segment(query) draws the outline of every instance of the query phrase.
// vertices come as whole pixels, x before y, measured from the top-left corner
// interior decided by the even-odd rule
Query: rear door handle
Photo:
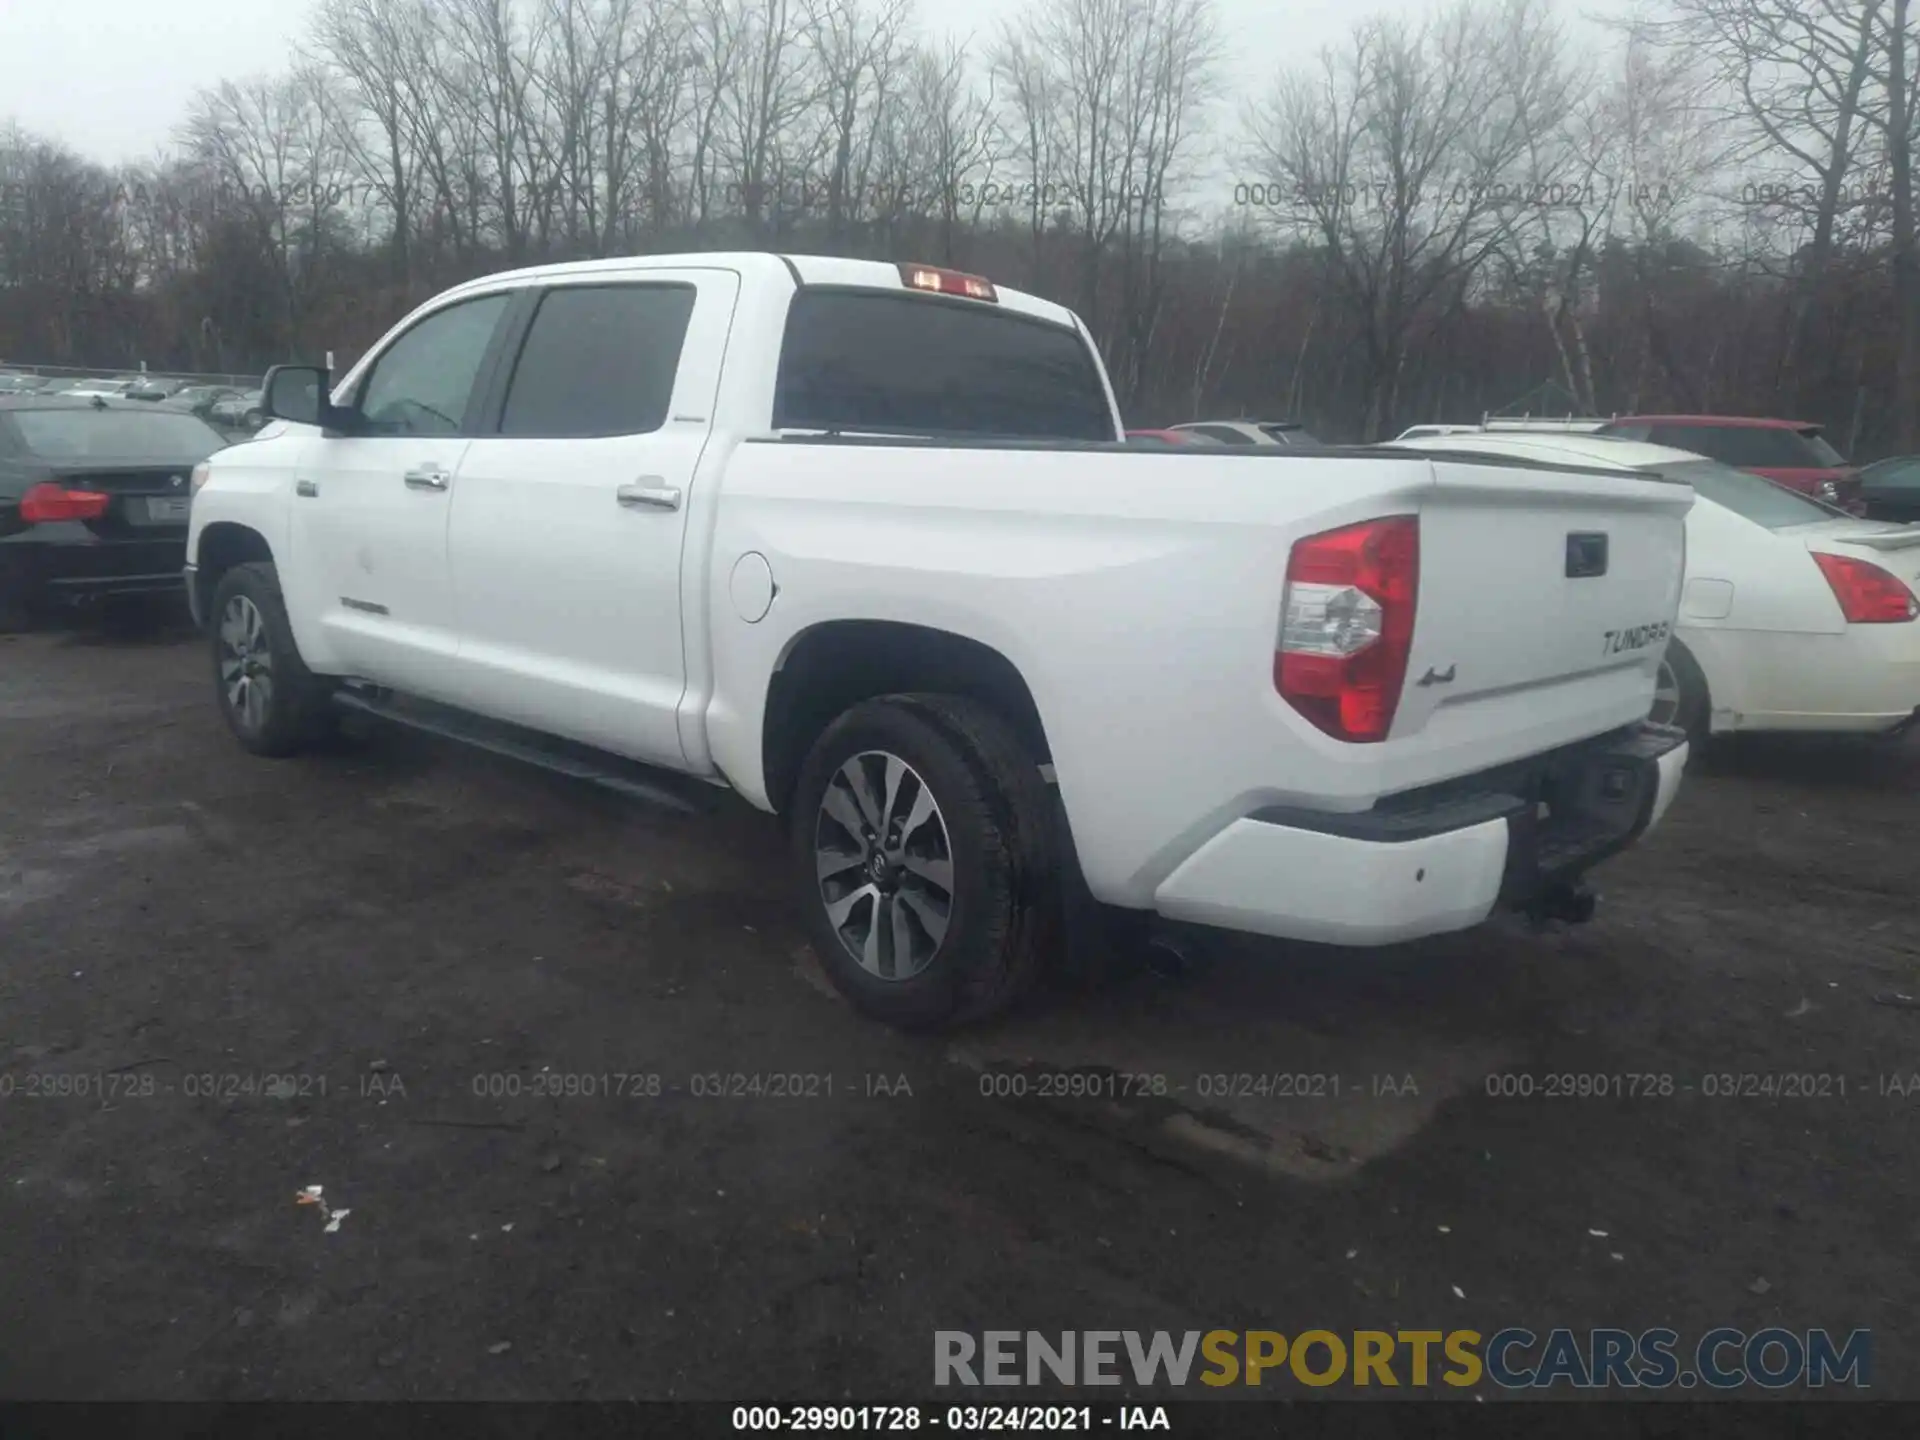
[[[679,488],[656,483],[661,477],[645,477],[644,483],[626,483],[619,486],[616,492],[616,499],[620,505],[631,508],[647,508],[671,511],[678,510],[681,503],[681,492]]]
[[[411,488],[439,491],[443,491],[448,488],[451,476],[445,468],[435,464],[424,464],[406,472],[403,478],[406,485]]]
[[[295,490],[296,496],[304,498],[313,498],[318,496],[319,492],[316,481],[306,479],[301,479],[296,482]]]

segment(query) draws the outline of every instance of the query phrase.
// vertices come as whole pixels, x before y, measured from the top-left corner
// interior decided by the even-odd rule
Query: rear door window
[[[773,418],[775,428],[912,435],[1110,441],[1118,438],[1097,365],[1088,346],[1074,330],[983,303],[887,291],[803,288],[791,302],[779,366]]]
[[[697,291],[692,285],[655,283],[556,288],[542,298],[518,355],[502,413],[499,434],[517,437],[578,438],[639,434],[657,431],[666,421]]]

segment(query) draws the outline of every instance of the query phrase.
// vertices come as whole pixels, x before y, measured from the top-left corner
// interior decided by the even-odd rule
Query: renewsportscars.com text
[[[934,1348],[934,1380],[939,1387],[1088,1386],[1244,1386],[1471,1387],[1486,1381],[1506,1389],[1694,1389],[1871,1387],[1871,1331],[1856,1329],[1840,1337],[1824,1329],[1711,1329],[1689,1343],[1671,1328],[1536,1331],[1510,1326],[1486,1335],[1474,1330],[1234,1331],[1187,1332],[1094,1330],[1077,1332],[937,1331]]]

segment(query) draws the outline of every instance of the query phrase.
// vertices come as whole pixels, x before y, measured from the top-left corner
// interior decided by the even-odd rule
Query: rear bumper
[[[1659,824],[1677,791],[1688,753],[1682,732],[1645,724],[1523,762],[1382,801],[1370,811],[1339,815],[1274,808],[1234,820],[1204,843],[1156,889],[1155,909],[1173,919],[1286,938],[1352,946],[1380,945],[1473,927],[1500,908],[1531,909]]]
[[[1873,735],[1904,725],[1920,703],[1920,622],[1903,624],[1849,625],[1839,632],[1822,634],[1682,628],[1679,635],[1705,673],[1712,706],[1711,727],[1714,733],[1761,731]]]
[[[180,568],[185,555],[185,532],[163,538],[97,538],[78,525],[43,528],[78,531],[76,538],[41,536],[32,531],[0,544],[0,586],[37,601],[72,602],[114,595],[173,592],[179,584]]]

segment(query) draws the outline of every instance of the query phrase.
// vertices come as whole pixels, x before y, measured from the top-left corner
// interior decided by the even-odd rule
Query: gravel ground
[[[1509,926],[1373,953],[1229,942],[1182,976],[1144,974],[949,1040],[909,1039],[862,1021],[830,994],[783,902],[772,824],[730,802],[697,820],[661,816],[505,763],[390,732],[288,763],[245,757],[218,721],[201,645],[177,629],[137,638],[76,630],[0,641],[0,1395],[15,1398],[930,1398],[934,1330],[1625,1326],[1873,1329],[1875,1395],[1914,1396],[1916,1148],[1920,1061],[1915,888],[1920,746],[1752,745],[1692,774],[1662,831],[1600,873],[1600,917],[1579,930],[1531,936]],[[1719,1076],[1825,1075],[1820,1097],[1718,1096]],[[1648,1076],[1638,1097],[1547,1097],[1550,1074]],[[1063,1072],[1112,1076],[1099,1098],[1055,1097]],[[310,1184],[341,1220],[294,1200]],[[1269,1074],[1316,1077],[1276,1096]]]

